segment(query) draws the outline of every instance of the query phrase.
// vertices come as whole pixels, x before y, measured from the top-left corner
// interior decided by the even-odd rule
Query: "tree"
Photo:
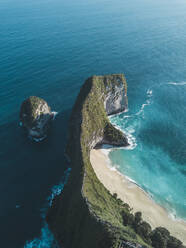
[[[151,234],[152,247],[153,246],[155,248],[167,248],[167,244],[166,240],[162,235],[156,228]]]
[[[138,225],[137,229],[137,233],[141,236],[143,240],[147,242],[149,244],[151,244],[150,234],[152,230],[151,227],[147,222],[144,221]]]
[[[136,212],[135,215],[135,221],[136,225],[140,224],[142,220],[142,213],[140,212]]]
[[[122,211],[123,225],[128,226],[128,225],[132,226],[134,222],[134,218],[133,214],[128,211]]]
[[[182,242],[174,237],[172,236],[170,236],[168,242],[167,243],[167,247],[170,248],[181,248],[182,246]]]

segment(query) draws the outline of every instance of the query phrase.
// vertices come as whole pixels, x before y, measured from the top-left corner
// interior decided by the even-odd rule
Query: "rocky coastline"
[[[60,247],[68,248],[72,248],[76,247],[81,248],[126,248],[124,247],[147,248],[155,247],[160,248],[182,248],[183,246],[180,241],[172,237],[167,230],[159,229],[152,231],[150,225],[142,220],[141,213],[132,214],[130,206],[110,193],[99,180],[90,162],[90,152],[95,146],[103,144],[108,144],[116,146],[127,146],[128,142],[126,136],[112,125],[108,119],[108,115],[115,114],[124,111],[128,108],[127,91],[127,86],[125,78],[123,74],[113,74],[115,75],[98,76],[94,76],[86,80],[80,91],[72,111],[71,117],[69,123],[69,135],[66,149],[69,165],[72,169],[69,179],[62,193],[55,197],[49,210],[46,219],[50,228],[59,244]],[[167,235],[165,240],[164,234]]]

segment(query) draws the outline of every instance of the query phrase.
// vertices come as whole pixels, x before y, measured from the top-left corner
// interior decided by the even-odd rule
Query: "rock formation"
[[[54,200],[52,206],[48,211],[47,220],[48,224],[60,246],[66,248],[72,248],[76,247],[81,248],[106,248],[117,247],[116,243],[120,244],[130,240],[132,244],[138,243],[145,244],[134,231],[130,230],[123,226],[121,212],[125,209],[122,203],[116,200],[98,179],[91,165],[89,156],[90,150],[98,144],[108,144],[122,146],[128,145],[127,139],[123,133],[112,125],[108,118],[108,114],[118,113],[127,109],[127,88],[126,81],[123,75],[119,75],[98,76],[94,76],[88,79],[82,87],[73,108],[69,124],[69,135],[66,150],[66,154],[72,170],[68,182],[61,195],[57,196]]]
[[[137,221],[140,218],[135,218],[141,213],[132,214],[130,207],[108,191],[99,180],[94,171],[90,162],[90,150],[98,144],[108,144],[120,146],[124,146],[128,145],[127,139],[123,133],[112,125],[108,119],[108,115],[127,110],[127,87],[125,77],[121,74],[116,75],[98,76],[94,76],[88,79],[82,87],[73,108],[69,124],[69,135],[66,149],[69,165],[72,169],[68,181],[61,194],[55,197],[49,210],[46,218],[50,228],[59,244],[60,247],[69,248],[152,248],[152,243],[149,235],[151,228],[148,223]],[[179,248],[183,246],[173,246]],[[158,248],[167,247],[163,246]]]
[[[38,97],[34,96],[31,96],[23,102],[21,106],[20,115],[20,122],[23,127],[25,127],[28,132],[28,134],[31,138],[36,140],[40,140],[46,137],[48,129],[50,125],[50,122],[53,118],[53,114],[51,110],[46,101]]]
[[[104,106],[108,116],[109,115],[110,115],[119,113],[123,111],[126,111],[128,107],[127,92],[127,85],[124,80],[126,80],[125,79],[119,76],[118,77],[116,76],[111,82],[109,78],[104,78],[104,82],[106,90],[106,92],[104,102]]]

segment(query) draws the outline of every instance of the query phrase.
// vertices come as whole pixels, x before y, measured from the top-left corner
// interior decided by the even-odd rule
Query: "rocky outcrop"
[[[66,154],[69,159],[72,170],[68,182],[61,195],[57,196],[54,200],[51,207],[48,212],[47,219],[48,224],[60,246],[64,248],[108,248],[131,247],[152,247],[145,243],[133,229],[123,224],[123,212],[129,213],[128,207],[120,200],[113,197],[98,179],[94,171],[90,162],[90,150],[98,144],[108,144],[120,146],[124,146],[128,145],[127,139],[123,133],[112,125],[108,119],[108,115],[127,110],[127,89],[126,82],[124,75],[118,74],[116,75],[98,76],[94,76],[88,79],[82,87],[73,108],[69,124],[69,135],[66,150]]]
[[[104,106],[106,111],[108,115],[116,114],[120,112],[126,111],[128,107],[127,92],[127,85],[124,77],[120,75],[121,76],[117,75],[119,76],[114,77],[112,83],[109,82],[109,79],[105,78],[105,82],[104,83],[106,87],[106,96],[104,102]]]
[[[28,132],[29,137],[33,139],[40,140],[45,138],[47,134],[48,129],[50,125],[50,123],[53,118],[53,114],[51,110],[46,101],[38,97],[34,96],[31,96],[23,102],[21,106],[20,115],[20,123]]]

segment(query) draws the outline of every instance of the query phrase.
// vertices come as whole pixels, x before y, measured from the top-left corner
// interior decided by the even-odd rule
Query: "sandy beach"
[[[109,160],[108,156],[104,153],[102,149],[93,149],[90,153],[90,160],[96,174],[98,178],[103,184],[112,194],[117,192],[118,197],[128,204],[133,208],[133,212],[141,211],[143,219],[149,223],[153,229],[159,226],[165,227],[169,230],[171,234],[182,241],[185,246],[186,244],[186,222],[179,220],[175,220],[170,217],[165,209],[159,205],[154,202],[147,193],[146,193],[139,187],[134,183],[130,181],[124,176],[115,170],[111,169],[109,166]]]

